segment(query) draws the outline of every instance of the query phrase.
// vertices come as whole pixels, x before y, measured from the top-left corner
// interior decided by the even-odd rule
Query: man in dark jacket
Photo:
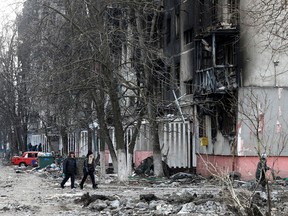
[[[93,152],[90,150],[89,150],[86,158],[84,162],[83,169],[83,171],[84,175],[80,184],[80,188],[83,189],[84,182],[85,182],[88,176],[89,175],[91,179],[92,183],[93,190],[97,188],[97,185],[95,181],[95,175],[94,177],[96,163],[97,163],[95,159],[94,158]]]
[[[261,184],[262,188],[262,191],[265,191],[265,187],[267,183],[265,175],[266,171],[270,169],[267,165],[267,156],[266,154],[262,154],[259,162],[258,163],[256,171],[256,179],[257,185],[260,184]]]
[[[76,172],[77,170],[77,166],[74,152],[70,150],[69,155],[64,161],[63,164],[63,172],[65,176],[62,182],[61,183],[61,188],[64,188],[65,183],[67,182],[70,177],[71,181],[71,187],[72,189],[75,188],[74,185]]]

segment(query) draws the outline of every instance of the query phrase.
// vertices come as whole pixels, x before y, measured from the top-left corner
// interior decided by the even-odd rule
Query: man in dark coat
[[[28,146],[28,151],[32,151],[33,147],[31,143],[29,143]]]
[[[256,171],[256,178],[257,186],[259,183],[262,187],[262,191],[265,191],[265,187],[267,183],[265,175],[266,171],[270,169],[267,165],[267,156],[266,154],[262,154],[259,162],[258,163]]]
[[[74,185],[76,172],[77,170],[77,166],[74,152],[70,150],[69,155],[64,161],[63,164],[63,172],[65,176],[61,183],[61,188],[64,188],[65,183],[67,182],[70,177],[71,181],[71,187],[72,189],[75,188]]]
[[[84,182],[85,182],[88,176],[89,175],[91,179],[92,183],[93,190],[97,188],[97,185],[95,181],[95,175],[94,177],[96,163],[97,163],[95,159],[94,158],[93,152],[90,150],[89,150],[86,158],[84,162],[83,169],[83,171],[84,175],[80,184],[80,188],[83,189]],[[99,156],[98,154],[97,159]]]
[[[41,142],[38,146],[38,151],[41,152],[42,152],[42,146]]]

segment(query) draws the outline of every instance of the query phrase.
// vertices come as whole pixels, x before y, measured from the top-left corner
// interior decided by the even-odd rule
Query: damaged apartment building
[[[201,0],[197,1],[177,0],[165,0],[164,5],[164,53],[170,61],[170,65],[167,69],[174,84],[170,96],[174,94],[179,104],[178,115],[190,123],[190,136],[186,145],[190,145],[191,163],[196,172],[207,176],[213,172],[225,173],[235,171],[240,173],[243,179],[250,179],[255,178],[255,172],[259,156],[264,153],[268,155],[268,163],[279,176],[288,175],[282,162],[287,159],[288,149],[286,145],[287,129],[287,116],[284,111],[287,110],[287,76],[285,72],[284,55],[265,48],[264,44],[259,42],[267,40],[264,33],[259,31],[249,13],[251,8],[259,7],[262,3],[243,0]],[[270,41],[271,45],[275,41]]]
[[[280,20],[282,16],[274,17],[274,10],[285,13],[286,7],[281,7],[286,1],[280,2],[275,5],[270,5],[258,0],[163,0],[163,5],[159,30],[162,29],[163,37],[160,51],[165,55],[165,64],[161,65],[161,70],[165,74],[159,80],[159,93],[162,97],[158,109],[160,114],[158,118],[161,122],[158,132],[163,158],[169,167],[181,168],[205,175],[211,175],[209,167],[213,167],[215,171],[223,173],[234,171],[240,172],[243,179],[251,179],[255,177],[255,172],[259,157],[263,153],[268,154],[268,165],[280,176],[288,175],[285,164],[288,155],[287,140],[287,125],[288,119],[285,112],[288,108],[287,100],[288,96],[287,88],[288,78],[286,70],[285,40],[286,36],[279,39],[282,33],[286,34],[286,26],[272,28],[274,22],[264,19],[274,19],[280,23],[287,23]],[[64,137],[57,131],[51,130],[57,127],[49,127],[51,137],[47,136],[38,127],[27,136],[33,145],[33,138],[35,143],[42,142],[44,149],[52,150],[48,144],[49,139],[58,144],[55,148],[69,150],[75,150],[77,156],[83,155],[88,149],[88,141],[93,141],[94,151],[98,149],[97,124],[90,125],[93,131],[80,128],[69,128],[68,136]],[[153,154],[153,148],[150,141],[148,123],[143,121],[141,131],[133,152],[134,156],[133,161],[136,166],[144,159]],[[126,55],[127,62],[131,59],[133,50],[129,50],[127,45],[121,42],[116,48],[119,55],[114,57],[119,59]],[[33,24],[34,20],[29,18],[35,10],[35,20],[39,19],[41,12],[40,7],[38,13],[32,3],[38,3],[32,0],[26,2],[28,24]],[[127,64],[127,68],[122,68],[124,73],[137,71],[137,67]],[[133,128],[125,134],[128,147]],[[134,82],[140,82],[129,74],[126,79]],[[129,95],[131,105],[135,106],[135,97]],[[253,10],[262,11],[261,20]],[[51,107],[50,114],[57,114]],[[46,26],[46,32],[50,37],[50,31]],[[109,152],[106,148],[105,153],[109,159]],[[19,35],[26,39],[24,32]],[[25,24],[22,30],[28,30]],[[135,36],[129,33],[131,39]],[[53,124],[58,122],[53,118]],[[123,20],[127,19],[120,14]],[[75,92],[70,92],[73,97]],[[111,137],[115,135],[113,130]]]

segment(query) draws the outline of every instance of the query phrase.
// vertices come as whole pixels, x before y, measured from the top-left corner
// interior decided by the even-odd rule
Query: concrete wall
[[[252,156],[246,157],[241,157],[223,156],[205,155],[201,155],[197,157],[197,173],[207,177],[212,175],[212,174],[220,176],[226,176],[232,171],[236,171],[240,173],[242,180],[251,180],[255,179],[256,168],[259,161],[259,157]],[[272,170],[267,171],[266,176],[269,180],[273,180],[271,171],[273,170],[276,176],[280,176],[282,178],[288,177],[288,173],[287,164],[288,157],[268,157],[267,164]]]
[[[288,61],[288,57],[285,52],[287,49],[287,44],[286,35],[282,37],[282,33],[286,32],[287,22],[283,22],[283,17],[287,12],[283,9],[286,7],[282,7],[283,15],[280,14],[281,7],[277,8],[277,3],[275,2],[268,3],[264,1],[256,0],[240,0],[241,22],[241,37],[240,37],[242,56],[242,62],[241,66],[243,67],[242,82],[243,86],[261,86],[266,87],[271,86],[287,86],[288,80],[287,71]],[[261,11],[261,19],[257,20],[257,18],[247,12],[252,9]],[[274,25],[275,23],[279,23],[279,25]]]
[[[267,88],[259,87],[247,88],[249,87],[239,89],[238,125],[237,143],[237,153],[242,156],[257,155],[257,152],[265,152],[270,155],[277,156],[288,156],[288,144],[287,140],[288,134],[288,116],[286,113],[288,109],[288,88]],[[257,133],[259,138],[257,141]]]

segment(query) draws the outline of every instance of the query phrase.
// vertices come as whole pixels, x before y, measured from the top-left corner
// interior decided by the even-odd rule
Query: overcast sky
[[[0,0],[0,18],[2,26],[4,24],[2,23],[7,23],[8,20],[12,20],[15,19],[16,15],[16,11],[17,12],[21,11],[24,0]]]

